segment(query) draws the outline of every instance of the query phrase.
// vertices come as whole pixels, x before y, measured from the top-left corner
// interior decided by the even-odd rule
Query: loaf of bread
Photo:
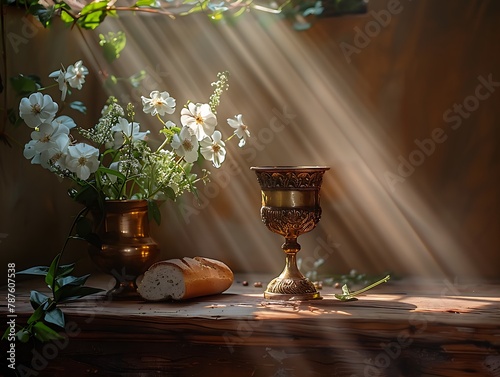
[[[201,257],[192,258],[186,257],[181,259],[174,259],[157,262],[150,267],[145,273],[142,279],[138,285],[137,291],[143,299],[150,301],[173,300],[182,300],[197,297],[217,294],[221,293],[229,288],[233,282],[234,277],[230,268],[222,262],[212,259]]]

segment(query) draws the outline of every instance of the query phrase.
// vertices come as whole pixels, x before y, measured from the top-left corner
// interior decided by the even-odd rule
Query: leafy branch
[[[59,265],[61,254],[58,254],[54,259],[49,267],[45,266],[40,266],[34,267],[18,272],[19,275],[32,275],[45,276],[45,282],[52,292],[52,298],[41,292],[33,290],[30,294],[30,302],[34,311],[27,321],[26,325],[16,333],[18,340],[25,343],[33,337],[42,342],[58,339],[62,339],[62,337],[53,327],[65,329],[65,318],[63,312],[57,305],[75,300],[104,290],[85,286],[84,285],[90,274],[79,277],[69,275],[73,270],[76,264]],[[6,339],[9,329],[7,329],[2,339]]]
[[[75,264],[60,265],[60,261],[69,240],[72,239],[82,239],[82,237],[72,235],[73,231],[84,222],[87,209],[83,209],[78,215],[73,223],[68,236],[61,251],[53,260],[50,266],[37,266],[18,272],[17,275],[27,275],[44,276],[44,280],[51,292],[51,297],[41,292],[33,290],[30,294],[30,303],[35,312],[28,318],[26,325],[19,330],[16,334],[18,340],[25,343],[34,337],[39,341],[44,342],[63,338],[54,328],[54,325],[57,330],[65,328],[65,317],[63,312],[58,305],[76,300],[86,296],[104,291],[102,289],[84,286],[90,274],[78,277],[70,275],[75,268]],[[1,340],[7,339],[10,328],[7,328]]]

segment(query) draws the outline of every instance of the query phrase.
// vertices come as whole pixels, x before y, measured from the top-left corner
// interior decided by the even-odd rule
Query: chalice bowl
[[[250,168],[255,171],[261,189],[262,199],[261,216],[263,223],[273,232],[281,235],[286,239],[282,246],[286,258],[285,267],[281,274],[269,283],[264,293],[264,297],[268,299],[287,300],[303,300],[322,299],[313,283],[302,274],[297,265],[296,256],[301,248],[297,241],[298,236],[314,229],[321,218],[320,195],[320,190],[324,173],[330,167],[320,166],[263,166]]]

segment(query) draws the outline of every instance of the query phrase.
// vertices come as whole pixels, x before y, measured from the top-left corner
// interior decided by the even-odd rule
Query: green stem
[[[371,284],[361,289],[350,293],[350,296],[355,296],[367,291],[381,284],[386,282],[390,279],[390,275],[388,275],[382,279]]]
[[[157,149],[156,152],[158,152],[166,146],[164,145],[167,145],[169,140],[166,136],[165,139],[162,143]]]
[[[50,89],[54,87],[58,86],[58,83],[54,83],[56,84],[49,85],[38,89],[37,91],[40,92],[45,90]]]
[[[74,220],[71,226],[70,230],[61,250],[59,254],[60,256],[56,264],[55,272],[52,281],[51,286],[51,290],[54,298],[55,300],[55,292],[56,282],[57,272],[62,258],[67,245],[69,241],[79,219],[87,214],[89,210],[86,206],[78,214]]]

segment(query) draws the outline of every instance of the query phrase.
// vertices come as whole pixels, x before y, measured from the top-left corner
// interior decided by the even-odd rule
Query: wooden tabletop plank
[[[231,288],[223,294],[198,298],[180,302],[148,302],[141,300],[110,300],[102,293],[60,306],[70,324],[76,329],[74,334],[66,333],[67,342],[58,354],[57,360],[44,367],[47,376],[64,376],[66,368],[78,368],[88,374],[135,377],[152,375],[221,376],[246,376],[312,376],[389,376],[400,375],[423,376],[462,376],[476,374],[480,376],[497,376],[500,372],[500,285],[483,282],[450,285],[447,281],[413,280],[393,280],[370,291],[351,302],[341,302],[334,297],[340,288],[323,287],[321,300],[294,302],[267,300],[263,298],[263,288],[253,287],[253,281],[261,281],[264,287],[269,277],[237,277]],[[40,280],[19,281],[16,294],[17,323],[22,324],[32,312],[29,302],[29,290],[44,287]],[[99,275],[89,279],[88,286],[109,287],[109,277]],[[2,301],[1,310],[6,313],[6,305]],[[244,279],[249,282],[248,287],[241,284]]]

